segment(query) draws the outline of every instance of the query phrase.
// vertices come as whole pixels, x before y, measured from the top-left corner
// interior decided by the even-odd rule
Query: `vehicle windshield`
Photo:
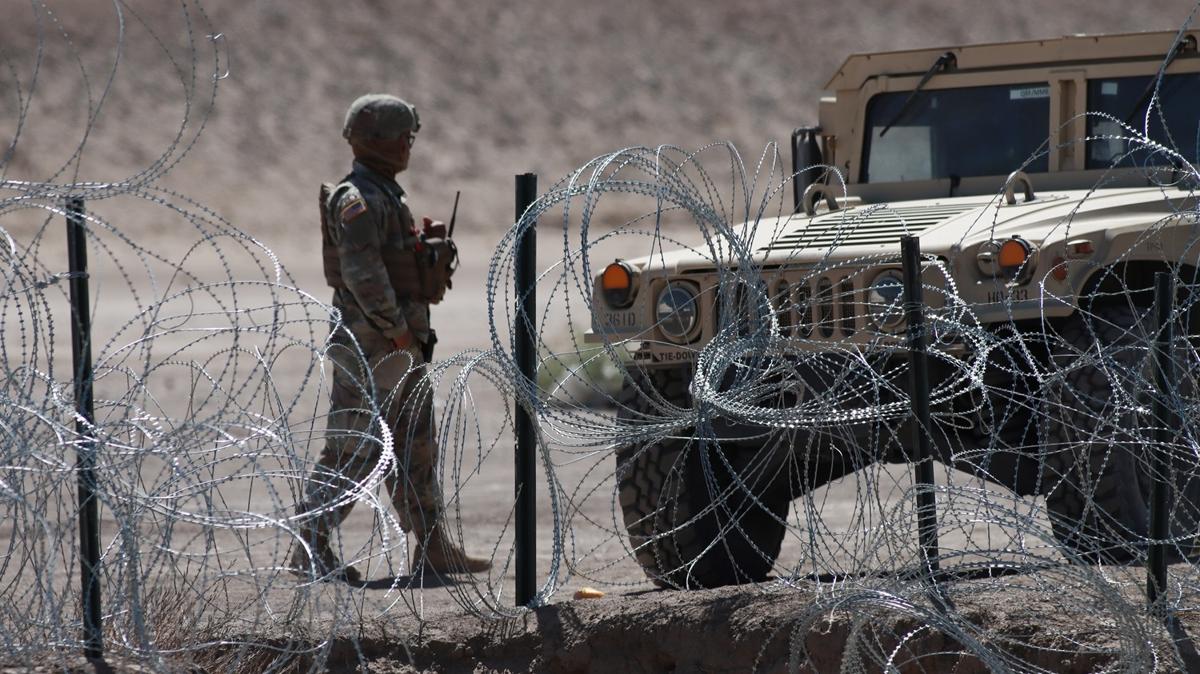
[[[864,145],[863,182],[889,182],[997,175],[1005,175],[1021,167],[1035,152],[1042,151],[1023,170],[1027,172],[1044,172],[1048,170],[1048,159],[1043,146],[1049,136],[1049,86],[1045,83],[1022,84],[919,91],[907,112],[880,136],[903,106],[912,92],[889,92],[876,95],[869,101],[866,117],[867,136]]]
[[[1150,76],[1094,79],[1088,81],[1088,110],[1105,113],[1116,119],[1111,119],[1098,115],[1088,115],[1087,124],[1088,146],[1086,168],[1106,168],[1110,166],[1153,165],[1168,165],[1172,163],[1169,157],[1138,144],[1124,140],[1133,134],[1117,122],[1121,120],[1140,133],[1146,129],[1146,113],[1149,106],[1154,79]],[[1194,164],[1198,156],[1198,120],[1196,111],[1200,109],[1200,72],[1165,76],[1159,88],[1159,104],[1163,116],[1152,110],[1149,120],[1149,139],[1176,150]],[[1163,117],[1167,123],[1164,131]],[[1140,150],[1128,155],[1131,150]]]

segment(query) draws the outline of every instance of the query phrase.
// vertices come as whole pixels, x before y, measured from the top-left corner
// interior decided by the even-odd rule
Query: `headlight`
[[[999,242],[993,240],[982,243],[978,251],[976,257],[979,270],[984,276],[991,277],[997,276],[999,271],[997,256],[1000,250],[1000,246]]]
[[[868,288],[867,297],[868,310],[876,325],[882,328],[895,328],[904,321],[904,286],[902,274],[899,270],[884,270],[876,277]]]
[[[655,316],[657,324],[665,335],[673,341],[680,342],[686,339],[698,322],[698,312],[696,302],[697,292],[691,284],[682,282],[668,282],[667,286],[661,291],[655,303]]]

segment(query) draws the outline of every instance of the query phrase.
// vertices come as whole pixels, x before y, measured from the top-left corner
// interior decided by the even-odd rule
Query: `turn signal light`
[[[606,301],[611,307],[622,308],[631,305],[634,298],[634,273],[631,267],[625,262],[617,260],[607,266],[604,270],[601,277],[601,286]]]
[[[1022,283],[1032,275],[1033,265],[1031,258],[1033,251],[1032,245],[1019,237],[1014,236],[1013,238],[1003,241],[996,254],[997,265],[1001,274],[1011,281]]]

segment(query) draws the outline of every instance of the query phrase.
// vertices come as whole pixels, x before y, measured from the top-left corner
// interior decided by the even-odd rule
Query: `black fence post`
[[[939,550],[934,479],[933,455],[929,436],[930,428],[930,383],[924,310],[923,291],[921,281],[921,258],[919,237],[903,236],[901,245],[907,326],[907,341],[910,363],[910,398],[913,415],[913,438],[919,543],[931,575],[939,570]]]
[[[101,602],[101,589],[99,577],[100,549],[98,501],[95,495],[95,451],[93,385],[94,375],[91,352],[91,321],[90,316],[84,202],[79,198],[71,198],[66,203],[67,236],[69,267],[69,293],[72,316],[71,330],[72,340],[74,399],[77,418],[75,426],[78,437],[77,464],[81,573],[81,608],[84,631],[85,656],[99,659],[103,652]]]
[[[536,426],[531,409],[517,404],[515,411],[515,426],[516,442],[515,471],[516,605],[527,606],[534,600],[536,592]],[[536,222],[532,222],[519,236],[515,257],[515,296],[514,357],[517,368],[526,385],[536,388],[536,333],[533,322],[536,318]],[[516,176],[516,223],[520,221],[537,198],[537,176],[531,172]]]
[[[1146,591],[1148,605],[1153,609],[1166,589],[1167,577],[1167,557],[1169,480],[1171,471],[1170,452],[1172,425],[1168,418],[1172,413],[1169,403],[1175,374],[1171,354],[1174,332],[1172,319],[1174,292],[1174,277],[1168,272],[1157,272],[1155,279],[1156,336],[1152,349],[1154,380],[1157,394],[1154,398],[1155,441],[1151,446],[1151,470],[1153,478],[1151,501],[1150,536],[1152,540],[1148,550]]]

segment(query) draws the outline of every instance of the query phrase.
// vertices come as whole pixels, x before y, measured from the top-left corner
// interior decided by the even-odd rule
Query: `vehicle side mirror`
[[[818,126],[796,128],[792,134],[792,157],[794,200],[793,212],[798,212],[803,204],[802,196],[811,185],[818,182],[818,178],[825,172],[816,168],[824,162],[817,138],[822,128]]]

